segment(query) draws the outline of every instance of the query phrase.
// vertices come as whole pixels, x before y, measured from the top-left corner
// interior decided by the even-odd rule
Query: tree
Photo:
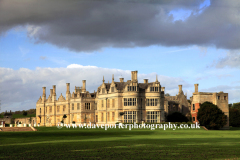
[[[186,116],[179,112],[173,112],[175,113],[170,114],[166,117],[168,122],[188,122],[189,121],[187,117]]]
[[[218,108],[218,106],[213,104],[214,103],[208,102],[203,102],[205,103],[201,104],[200,109],[198,109],[197,118],[200,124],[200,125],[204,126],[209,129],[219,129],[226,125],[227,121],[227,116],[223,113],[221,109]]]
[[[233,103],[232,108],[234,108],[240,110],[240,102],[236,103]]]
[[[170,94],[168,93],[166,93],[165,96],[170,96]]]
[[[24,111],[23,114],[25,116],[27,116],[28,112],[27,114],[27,111]]]
[[[240,126],[240,110],[233,108],[229,108],[229,125],[235,127],[236,127]]]
[[[63,117],[62,121],[60,122],[64,123],[64,119],[68,117],[64,114]]]

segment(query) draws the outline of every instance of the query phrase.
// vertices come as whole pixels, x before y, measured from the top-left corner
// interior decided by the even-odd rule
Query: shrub
[[[173,112],[175,113],[170,114],[166,117],[168,122],[188,122],[189,121],[187,117],[186,116],[179,112]]]
[[[198,110],[197,118],[200,124],[200,125],[204,126],[208,129],[219,129],[223,127],[227,122],[227,116],[225,115],[224,114],[221,109],[218,108],[217,105],[215,105],[210,102],[204,102],[200,107]]]
[[[23,114],[25,116],[27,116],[28,112],[27,114],[27,111],[24,111]]]

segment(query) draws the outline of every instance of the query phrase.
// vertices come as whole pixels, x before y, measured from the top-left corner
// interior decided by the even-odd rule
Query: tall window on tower
[[[195,110],[195,104],[193,104],[193,110]]]
[[[85,103],[85,110],[90,110],[90,103]]]

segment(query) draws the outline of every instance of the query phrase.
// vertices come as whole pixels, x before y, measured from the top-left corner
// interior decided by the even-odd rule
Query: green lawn
[[[133,129],[130,131],[127,129],[109,129],[106,131],[103,129],[69,129],[65,128],[59,129],[55,127],[37,127],[38,131],[36,132],[0,132],[0,159],[81,159],[160,159],[235,159],[240,158],[240,128],[233,128],[230,130],[211,130],[207,131],[203,129],[189,129],[167,130]]]

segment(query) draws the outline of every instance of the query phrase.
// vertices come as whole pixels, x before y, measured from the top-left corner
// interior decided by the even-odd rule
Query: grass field
[[[240,128],[233,128],[230,130],[211,130],[207,131],[203,129],[191,129],[165,130],[133,129],[130,131],[127,129],[109,129],[106,131],[103,129],[69,129],[65,128],[59,129],[55,127],[37,127],[38,131],[36,132],[0,132],[0,159],[81,159],[240,159]]]

